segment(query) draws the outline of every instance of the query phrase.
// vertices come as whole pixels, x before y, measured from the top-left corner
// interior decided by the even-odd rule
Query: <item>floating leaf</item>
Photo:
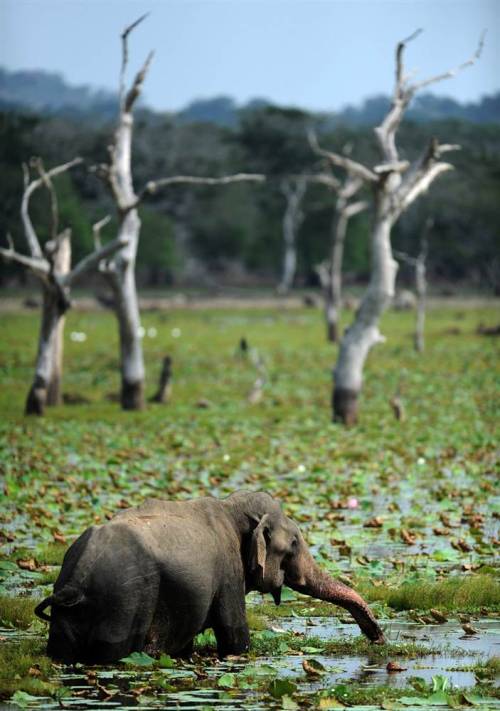
[[[399,703],[400,703],[406,706],[426,706],[427,702],[427,699],[419,697],[411,696],[404,696],[399,698]]]
[[[124,658],[119,661],[130,666],[136,666],[147,667],[151,666],[156,663],[155,659],[149,655],[143,652],[134,652]]]
[[[226,673],[219,677],[217,681],[217,685],[222,688],[234,688],[236,685],[236,675],[233,673]]]
[[[162,654],[158,660],[158,664],[160,668],[167,669],[174,668],[176,665],[176,661],[169,656],[170,655]]]
[[[18,690],[13,695],[10,700],[10,702],[24,708],[28,707],[31,704],[40,705],[40,697],[34,696],[24,691]]]
[[[333,697],[323,697],[319,699],[318,708],[323,709],[332,709],[345,708],[345,705]]]
[[[279,699],[286,695],[289,696],[296,692],[297,688],[297,685],[291,681],[287,679],[276,679],[271,682],[268,688],[269,692],[274,698]]]

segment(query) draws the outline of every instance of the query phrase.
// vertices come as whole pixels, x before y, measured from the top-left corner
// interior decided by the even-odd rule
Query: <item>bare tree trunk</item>
[[[376,210],[372,239],[372,270],[370,283],[358,311],[354,322],[346,331],[343,337],[334,374],[334,386],[332,402],[333,408],[333,419],[351,425],[357,423],[358,413],[358,399],[362,386],[364,362],[372,346],[384,340],[378,329],[379,319],[393,298],[395,289],[395,281],[398,265],[392,257],[390,241],[391,221],[387,216],[388,203],[387,199],[381,199]]]
[[[46,244],[47,261],[50,270],[47,280],[42,282],[43,301],[39,340],[34,379],[26,400],[25,414],[32,414],[43,415],[45,406],[59,405],[62,401],[61,387],[62,381],[63,346],[65,312],[70,306],[69,299],[62,284],[70,272],[71,258],[71,230],[65,230],[61,235]]]
[[[142,347],[140,336],[140,317],[135,277],[135,265],[140,226],[140,220],[136,209],[131,209],[124,217],[120,226],[120,237],[127,241],[127,245],[116,256],[111,268],[106,273],[114,295],[114,307],[119,327],[121,388],[120,399],[122,408],[126,410],[142,409],[144,405],[144,384],[145,372]]]
[[[281,280],[277,290],[282,294],[286,294],[292,286],[296,271],[297,261],[297,247],[296,245],[297,235],[304,217],[301,207],[301,202],[304,196],[307,185],[307,181],[305,177],[300,177],[282,181],[281,189],[286,199],[286,207],[283,218],[283,240],[284,246],[283,267]]]
[[[424,352],[425,344],[424,332],[425,324],[426,296],[427,287],[426,270],[426,262],[428,246],[427,238],[428,234],[434,223],[433,219],[429,217],[426,221],[421,235],[419,255],[415,258],[403,252],[394,252],[395,256],[408,264],[414,269],[415,279],[415,289],[417,297],[417,307],[414,340],[415,350],[420,353]]]
[[[423,353],[425,346],[425,339],[424,335],[425,323],[426,299],[427,284],[426,279],[425,250],[425,245],[424,245],[416,262],[415,267],[415,280],[417,299],[417,308],[415,338],[415,347],[418,352]]]
[[[43,307],[34,379],[27,398],[25,410],[26,414],[44,415],[45,405],[57,403],[49,400],[49,392],[52,387],[51,400],[56,387],[54,380],[54,363],[56,359],[58,346],[62,328],[61,321],[64,317],[65,310],[61,303],[56,290],[49,285],[43,284]]]
[[[348,161],[344,166],[346,173],[346,177],[343,182],[339,180],[332,174],[320,173],[314,177],[314,182],[323,183],[337,194],[334,216],[331,233],[331,245],[328,263],[320,265],[318,271],[324,294],[327,337],[328,342],[338,342],[340,338],[339,325],[342,306],[342,269],[345,240],[348,223],[351,217],[366,209],[368,205],[367,201],[349,202],[363,186],[363,180],[352,170]],[[316,136],[313,131],[308,131],[308,138],[312,150],[319,155],[325,156],[325,152],[319,146]],[[332,157],[327,152],[327,157]]]
[[[333,227],[331,257],[328,272],[329,279],[325,292],[325,312],[327,328],[327,340],[334,343],[338,342],[340,337],[339,326],[342,303],[342,268],[345,238],[348,219],[342,207],[337,209]]]
[[[46,403],[48,406],[59,405],[62,403],[62,384],[63,364],[65,312],[65,308],[59,318],[55,329],[52,358],[52,370],[48,386]],[[56,252],[53,257],[53,264],[54,272],[60,277],[64,277],[70,272],[71,264],[71,236],[68,230],[58,239],[58,247]]]

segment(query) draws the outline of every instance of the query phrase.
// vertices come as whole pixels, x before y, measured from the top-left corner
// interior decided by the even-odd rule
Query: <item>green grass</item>
[[[393,589],[386,586],[366,586],[361,590],[369,602],[382,602],[397,611],[410,610],[420,610],[424,611],[434,608],[444,611],[455,612],[472,612],[483,608],[500,612],[500,582],[489,575],[476,575],[471,577],[464,576],[458,577],[454,576],[448,579],[437,582],[424,581],[404,584],[400,588]]]
[[[14,643],[4,642],[0,645],[0,698],[4,699],[8,698],[16,691],[23,691],[30,694],[40,696],[46,696],[54,693],[56,686],[49,680],[54,671],[52,663],[43,653],[44,644],[39,640],[20,640]]]
[[[35,620],[34,612],[34,608],[39,600],[27,597],[20,597],[0,596],[0,623],[5,626],[11,626],[23,630],[28,629]]]
[[[391,686],[379,685],[375,686],[355,683],[351,684],[339,683],[330,689],[322,691],[316,694],[312,708],[345,708],[362,706],[363,707],[396,709],[400,710],[408,708],[408,703],[398,704],[399,699],[413,699],[412,709],[420,708],[428,710],[434,708],[469,708],[477,706],[487,711],[491,708],[488,703],[493,702],[497,708],[496,700],[499,696],[499,690],[490,688],[473,692],[469,689],[454,688],[451,693],[446,694],[446,699],[439,699],[440,703],[424,703],[432,694],[431,686],[423,690],[420,685],[398,688]],[[329,699],[331,706],[327,705]]]
[[[62,564],[63,558],[68,546],[65,544],[58,542],[53,543],[48,543],[38,547],[35,552],[35,557],[40,564],[53,566]]]
[[[387,643],[383,645],[374,645],[369,640],[362,636],[346,639],[325,639],[308,635],[304,636],[298,636],[291,633],[282,633],[276,634],[269,631],[251,634],[251,641],[250,656],[277,656],[281,654],[306,653],[308,649],[316,648],[316,652],[337,657],[348,656],[368,656],[374,660],[382,660],[394,657],[416,658],[439,652],[438,648],[431,645],[410,642],[400,643]]]
[[[473,671],[475,672],[476,676],[482,680],[498,680],[500,677],[500,656],[495,656],[484,662],[479,663],[473,667]]]

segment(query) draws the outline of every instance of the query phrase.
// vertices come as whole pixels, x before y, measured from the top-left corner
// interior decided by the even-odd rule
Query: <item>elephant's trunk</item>
[[[348,610],[355,620],[364,634],[375,644],[385,644],[384,635],[368,605],[359,594],[349,587],[335,580],[319,568],[311,557],[303,577],[298,584],[292,581],[288,582],[291,587],[301,593],[335,604]]]

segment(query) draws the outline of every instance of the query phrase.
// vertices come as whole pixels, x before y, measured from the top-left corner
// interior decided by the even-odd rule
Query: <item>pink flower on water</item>
[[[349,497],[347,501],[347,507],[350,509],[354,509],[358,507],[359,503],[356,497]]]

